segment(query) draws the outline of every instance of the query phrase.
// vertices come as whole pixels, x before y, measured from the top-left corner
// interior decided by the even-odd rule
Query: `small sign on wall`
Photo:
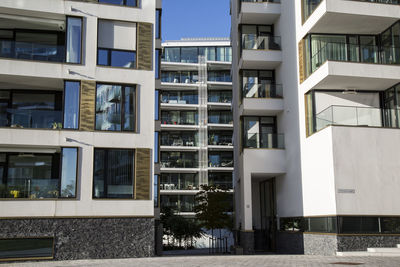
[[[338,189],[338,193],[349,194],[355,194],[355,189]]]

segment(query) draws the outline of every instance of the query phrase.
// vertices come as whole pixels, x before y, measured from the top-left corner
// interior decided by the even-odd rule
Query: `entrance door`
[[[260,195],[260,216],[261,228],[255,232],[255,249],[261,251],[274,251],[276,246],[275,245],[276,223],[275,200],[275,182],[274,178],[259,183]]]

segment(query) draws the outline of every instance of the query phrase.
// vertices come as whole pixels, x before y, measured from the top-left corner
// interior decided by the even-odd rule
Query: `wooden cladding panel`
[[[135,200],[151,200],[150,190],[151,186],[151,149],[142,149],[138,148],[136,151],[136,158],[135,156],[136,162],[135,167],[136,171],[135,180]]]
[[[80,127],[79,129],[83,131],[94,131],[95,117],[95,94],[96,82],[94,81],[81,81],[80,100],[81,98],[80,107]]]
[[[304,39],[300,41],[298,45],[299,57],[299,75],[300,83],[301,83],[305,80],[306,76],[305,71],[305,41]]]
[[[153,24],[149,23],[138,23],[137,26],[137,68],[140,70],[152,70],[153,52]]]

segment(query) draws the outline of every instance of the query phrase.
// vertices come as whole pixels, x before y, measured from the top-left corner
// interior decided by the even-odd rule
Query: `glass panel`
[[[161,50],[157,49],[155,51],[155,79],[160,79],[160,56]]]
[[[53,167],[55,168],[59,167],[59,162],[54,162],[55,165],[53,166],[53,155],[29,154],[21,154],[17,155],[9,155],[8,172],[8,188],[11,195],[16,198],[29,198],[33,199],[50,198],[57,198],[59,195],[59,181],[58,172],[53,172]]]
[[[61,190],[60,197],[67,198],[72,198],[76,197],[76,190],[77,172],[77,168],[78,148],[62,148],[62,161],[61,184]]]
[[[225,48],[223,47],[217,47],[217,61],[225,61]]]
[[[380,217],[381,227],[381,232],[384,233],[400,233],[400,217],[382,217],[381,219]]]
[[[227,190],[233,189],[233,181],[232,174],[231,172],[227,173],[221,172],[209,172],[208,177],[208,183],[209,185],[213,185],[217,187],[222,189]]]
[[[94,162],[94,198],[133,198],[134,170],[134,150],[109,150],[95,149]]]
[[[57,97],[56,94],[22,93],[13,93],[12,109],[7,109],[11,120],[11,127],[34,128],[61,128],[62,120],[62,113],[60,110],[56,110],[56,101]]]
[[[133,7],[137,7],[137,0],[126,0],[126,5],[129,6]]]
[[[101,65],[108,66],[110,65],[109,58],[109,50],[103,49],[98,49],[98,63],[96,64]]]
[[[159,90],[155,90],[155,119],[156,121],[159,120],[159,102],[160,98],[159,94]]]
[[[64,51],[58,45],[58,36],[56,33],[30,32],[17,31],[15,34],[15,57],[21,59],[35,60],[50,61],[55,61],[59,62],[63,61],[64,57]]]
[[[107,85],[97,84],[96,101],[96,130],[100,130],[121,131],[121,86],[117,85]]]
[[[64,126],[62,126],[66,129],[78,129],[79,125],[79,115],[80,105],[79,107],[80,101],[80,82],[75,82],[67,81],[65,82],[64,97]]]
[[[134,68],[136,67],[136,52],[132,52],[115,50],[111,50],[111,66],[115,67]]]
[[[71,63],[81,63],[81,53],[82,33],[82,19],[80,18],[71,17],[67,17],[67,45],[66,62]]]
[[[154,175],[154,189],[153,187],[154,193],[154,206],[155,208],[159,207],[159,175]]]
[[[159,159],[159,132],[155,132],[154,139],[154,162],[157,163],[158,163]]]
[[[190,152],[162,152],[161,155],[161,167],[164,168],[197,168],[198,166],[198,153]]]
[[[54,242],[53,238],[20,238],[16,239],[0,239],[0,259],[21,258],[34,258],[49,257],[53,257],[53,242]]]
[[[100,4],[101,3],[105,3],[119,5],[124,5],[124,0],[98,0]]]
[[[182,47],[181,50],[181,62],[188,63],[197,63],[198,61],[198,48],[196,47]]]
[[[156,16],[155,33],[155,37],[156,39],[160,39],[161,37],[161,11],[160,9],[156,9]]]
[[[210,152],[209,155],[209,167],[233,167],[233,153],[231,152]]]
[[[123,105],[124,111],[123,115],[124,123],[124,130],[129,131],[134,131],[135,129],[135,119],[136,113],[135,115],[136,105],[136,97],[135,88],[133,87],[124,87],[124,107]]]
[[[181,62],[180,52],[180,48],[167,47],[165,48],[164,49],[164,60],[168,62]]]

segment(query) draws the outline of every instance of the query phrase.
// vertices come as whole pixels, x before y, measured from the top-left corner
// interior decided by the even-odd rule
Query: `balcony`
[[[281,12],[281,7],[280,0],[241,0],[240,3],[239,24],[274,24],[280,16]]]
[[[232,131],[216,131],[218,132],[213,131],[209,131],[208,138],[208,148],[211,150],[233,150],[233,135]]]
[[[242,34],[242,51],[241,57],[239,63],[239,68],[244,69],[273,69],[280,65],[282,61],[281,42],[281,38],[277,36],[257,36],[253,34]]]
[[[198,136],[196,132],[163,132],[161,133],[160,150],[165,151],[195,151],[199,149],[198,144]]]
[[[232,92],[231,90],[229,91],[209,91],[208,94],[208,103],[209,109],[231,109],[232,97]]]
[[[188,90],[193,89],[197,89],[198,75],[197,71],[162,71],[161,78],[161,89],[180,90],[183,88]]]
[[[233,171],[233,152],[209,152],[209,161],[208,166],[209,166],[208,170],[221,171]]]
[[[269,149],[283,149],[285,148],[284,141],[284,134],[280,134],[260,133],[251,133],[249,132],[245,134],[243,142],[243,148]]]
[[[176,109],[183,110],[196,110],[198,107],[198,96],[197,92],[189,91],[183,92],[175,91],[172,91],[168,92],[163,92],[161,95],[161,105],[160,105],[162,110],[172,110]]]
[[[229,111],[209,111],[208,114],[208,126],[210,129],[214,129],[216,130],[221,129],[221,130],[225,129],[229,129],[233,128],[233,117],[231,112]]]
[[[233,188],[233,181],[232,172],[209,172],[208,177],[208,185],[212,185],[217,187],[221,189],[228,190],[232,190]]]
[[[179,213],[194,213],[194,209],[195,201],[194,195],[161,195],[161,208],[166,208],[166,207],[170,208],[176,212]]]
[[[305,34],[309,32],[316,33],[332,33],[336,34],[340,33],[355,34],[378,34],[389,27],[399,19],[400,6],[398,1],[394,0],[367,0],[363,1],[357,0],[303,0],[303,19],[304,23],[303,28]]]
[[[263,84],[247,83],[243,85],[242,96],[242,103],[239,108],[241,113],[239,114],[248,116],[255,115],[262,115],[264,116],[275,115],[283,111],[283,92],[282,85],[278,84]]]
[[[174,194],[185,193],[194,194],[200,189],[199,178],[198,174],[190,174],[170,173],[161,174],[160,186],[160,190],[164,193],[171,194],[176,193]]]
[[[188,172],[190,173],[197,172],[199,167],[198,157],[198,153],[194,152],[161,152],[161,159],[160,163],[162,172],[168,171],[169,173],[184,172]]]
[[[323,45],[313,53],[308,55],[309,61],[306,71],[310,75],[302,85],[308,90],[314,88],[323,89],[353,89],[374,90],[384,90],[400,82],[398,74],[400,67],[400,47],[388,46],[382,46],[342,43],[328,42]]]
[[[371,127],[392,127],[399,128],[399,126],[396,118],[400,116],[400,109],[385,109],[369,107],[343,106],[336,105],[332,105],[315,115],[315,124],[316,122],[315,130],[319,131],[331,125],[354,126]]]
[[[197,112],[193,111],[162,111],[161,116],[161,128],[169,128],[173,129],[175,128],[182,129],[186,128],[187,129],[196,129],[199,127],[198,122],[198,116]]]

